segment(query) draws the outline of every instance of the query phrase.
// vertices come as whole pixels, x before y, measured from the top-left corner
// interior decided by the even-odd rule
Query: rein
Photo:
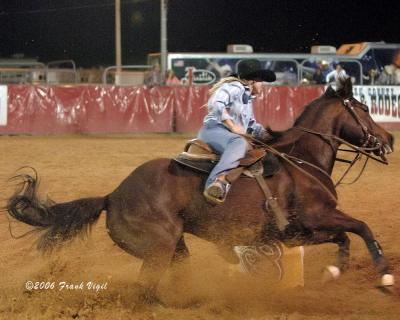
[[[354,183],[359,180],[367,165],[369,159],[388,165],[388,161],[384,157],[381,159],[370,154],[370,152],[382,149],[379,140],[375,136],[370,134],[367,127],[354,109],[354,107],[351,102],[352,98],[343,99],[343,104],[361,128],[364,134],[364,141],[363,146],[359,147],[347,141],[332,134],[326,134],[302,127],[296,126],[292,128],[318,136],[319,137],[329,143],[333,150],[337,150],[345,152],[357,153],[352,161],[335,157],[335,161],[345,162],[349,164],[349,166],[334,186],[335,188],[341,184],[345,184],[349,185]],[[326,171],[311,163],[285,153],[281,153],[274,148],[251,136],[246,136],[246,137],[261,145],[270,152],[278,156],[318,183],[336,200],[337,198],[321,181],[297,165],[296,163],[301,164],[305,164],[317,170],[324,175],[332,182],[332,178]],[[357,176],[352,182],[346,183],[342,182],[357,161],[361,160],[362,155],[366,155],[366,159],[361,170]],[[339,142],[339,144],[344,144],[351,149],[336,149],[334,146],[333,141]],[[369,111],[366,106],[362,105],[364,110]],[[372,147],[367,147],[372,144]]]
[[[344,140],[340,138],[335,135],[327,134],[320,133],[307,128],[301,127],[292,127],[304,132],[316,135],[324,139],[328,139],[331,141],[333,140],[345,145],[353,150],[341,149],[337,149],[345,152],[352,152],[356,154],[353,160],[348,160],[337,158],[335,158],[335,161],[344,162],[350,164],[343,174],[338,180],[335,185],[335,188],[341,184],[346,184],[350,185],[358,181],[363,173],[370,158],[376,161],[387,165],[388,162],[380,159],[371,155],[366,151],[373,151],[381,148],[380,146],[370,147],[359,147]],[[357,161],[361,159],[361,154],[366,156],[366,159],[360,172],[356,178],[352,182],[348,183],[342,183],[343,179],[345,178]],[[319,170],[323,171],[322,169]]]
[[[329,194],[333,201],[337,202],[337,196],[330,190],[317,178],[305,170],[295,163],[296,162],[300,164],[306,164],[316,169],[321,172],[333,183],[331,176],[326,172],[324,170],[313,164],[290,155],[280,152],[274,148],[263,142],[250,135],[246,134],[242,136],[264,147],[264,149],[275,155],[279,157],[291,165],[318,184]]]
[[[322,138],[327,138],[333,140],[335,140],[349,147],[355,151],[349,150],[344,150],[342,149],[341,151],[353,152],[360,153],[376,161],[387,165],[388,164],[387,160],[383,160],[373,156],[366,151],[373,151],[377,150],[381,148],[381,146],[369,147],[359,147],[346,141],[346,140],[340,138],[334,135],[329,134],[325,134],[306,128],[297,126],[292,128],[296,129],[319,136]]]
[[[356,161],[360,160],[361,158],[360,154],[357,154],[355,158],[351,161],[349,166],[346,170],[345,172],[335,185],[335,187],[336,187],[341,184],[351,185],[358,181],[365,169],[368,161],[369,159],[367,156],[366,159],[361,170],[360,171],[357,177],[351,182],[347,183],[343,183],[342,181],[347,174],[350,170]]]
[[[341,151],[354,152],[358,153],[352,161],[338,158],[334,160],[337,161],[349,163],[348,167],[344,173],[338,180],[335,185],[335,188],[341,184],[351,185],[358,181],[365,169],[369,158],[367,157],[360,172],[356,178],[351,182],[346,183],[342,182],[343,180],[355,163],[361,159],[360,153],[356,151],[343,149],[338,149]],[[323,174],[327,177],[332,180],[330,175],[324,170],[319,167],[318,166],[311,163],[298,158],[287,154],[284,156],[300,164],[305,164],[317,170]]]
[[[335,185],[335,187],[341,184],[353,184],[360,178],[365,169],[369,159],[372,159],[376,161],[387,165],[388,161],[384,157],[381,159],[370,154],[370,152],[382,149],[378,138],[368,132],[368,128],[361,119],[355,110],[351,102],[353,98],[343,99],[343,104],[361,128],[364,134],[364,141],[363,146],[359,147],[343,139],[331,134],[325,134],[303,127],[292,127],[304,132],[316,135],[322,139],[327,140],[333,149],[333,140],[347,146],[352,150],[346,149],[337,149],[344,152],[357,153],[352,161],[336,157],[335,161],[345,162],[349,164],[349,166]],[[361,159],[361,154],[366,156],[366,159],[360,172],[356,178],[351,183],[342,183],[343,180],[357,161]],[[368,107],[362,105],[363,111],[368,111]],[[372,147],[367,147],[372,144]]]

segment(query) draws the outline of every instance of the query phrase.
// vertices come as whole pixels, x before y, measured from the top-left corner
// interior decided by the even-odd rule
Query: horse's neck
[[[311,124],[311,122],[305,123],[297,123],[296,126],[286,131],[281,138],[276,141],[273,146],[277,148],[281,152],[297,157],[312,164],[317,166],[331,175],[338,147],[338,144],[333,140],[331,144],[328,140],[314,134],[302,131],[295,127],[303,127],[321,133],[330,135],[335,134],[333,126],[330,126],[325,123],[320,122],[321,124],[316,123]]]

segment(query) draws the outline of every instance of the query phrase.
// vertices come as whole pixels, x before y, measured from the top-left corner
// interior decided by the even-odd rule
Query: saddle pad
[[[177,157],[172,159],[174,161],[184,166],[200,172],[207,173],[211,172],[211,171],[217,163],[217,161],[213,162],[214,161],[202,160],[197,160],[193,161],[191,160],[178,155]]]
[[[217,161],[206,161],[208,160],[201,161],[197,160],[193,161],[178,155],[176,158],[173,158],[174,161],[182,165],[192,169],[199,172],[208,173],[212,170],[217,163]],[[280,170],[281,164],[278,158],[274,155],[270,153],[266,153],[268,154],[262,159],[264,169],[262,174],[266,177],[272,176]]]
[[[277,173],[280,169],[282,165],[278,157],[271,153],[267,153],[265,157],[264,157],[262,161],[263,161],[264,170],[263,171],[263,176],[268,177],[272,176]]]

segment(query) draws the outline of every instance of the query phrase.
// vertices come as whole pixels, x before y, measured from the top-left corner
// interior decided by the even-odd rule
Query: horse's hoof
[[[325,267],[323,272],[322,279],[322,283],[325,283],[334,280],[336,280],[340,277],[341,273],[340,269],[338,267],[331,265],[326,267]]]
[[[152,297],[142,295],[138,295],[140,296],[137,296],[134,302],[135,302],[135,308],[139,310],[143,309],[144,308],[150,308],[156,310],[163,310],[167,308],[167,305],[161,301],[161,300],[156,297],[152,296]]]
[[[154,295],[143,294],[139,295],[137,300],[140,305],[145,305],[153,307],[162,308],[166,308],[166,304],[164,303],[156,296]]]
[[[390,274],[384,274],[381,278],[380,283],[378,283],[375,287],[385,294],[387,295],[391,295],[396,294],[396,291],[394,285],[395,281],[394,280],[394,276]]]
[[[136,283],[134,285],[135,294],[135,298],[137,306],[150,306],[154,307],[165,308],[166,306],[156,295],[154,291],[147,288],[140,284]]]
[[[390,274],[384,274],[381,279],[381,285],[384,287],[393,286],[395,281],[394,280],[394,276]]]

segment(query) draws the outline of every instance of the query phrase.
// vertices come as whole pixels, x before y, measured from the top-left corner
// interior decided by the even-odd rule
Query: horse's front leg
[[[309,239],[307,239],[306,244],[311,244],[313,245],[327,243],[334,243],[338,245],[338,249],[337,262],[338,267],[342,272],[347,270],[349,265],[350,251],[350,240],[348,236],[347,236],[345,232],[339,232],[319,231],[315,231]]]
[[[335,232],[338,236],[335,240],[340,244],[342,241],[342,249],[339,249],[339,258],[344,264],[348,258],[348,249],[349,241],[347,237],[342,235],[346,232],[350,232],[359,235],[364,241],[371,255],[373,261],[377,269],[381,276],[381,286],[392,286],[394,283],[394,277],[389,272],[388,264],[381,247],[378,242],[374,237],[370,229],[367,224],[351,217],[337,209],[333,209],[321,214],[308,214],[304,225],[311,230],[330,232]]]
[[[313,245],[327,243],[334,243],[338,245],[337,261],[335,265],[329,265],[325,267],[324,271],[323,282],[338,278],[342,272],[346,271],[349,267],[350,249],[350,240],[345,232],[337,232],[319,231],[315,231],[310,238],[307,239],[306,244],[309,245]]]

